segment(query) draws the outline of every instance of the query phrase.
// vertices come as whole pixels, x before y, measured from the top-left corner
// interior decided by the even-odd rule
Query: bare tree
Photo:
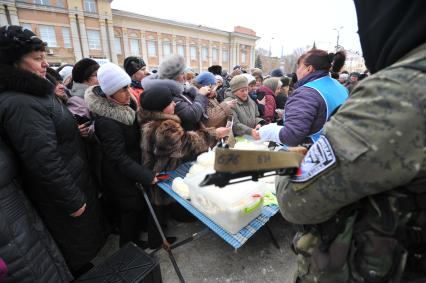
[[[307,47],[303,48],[304,47],[300,47],[293,50],[292,54],[291,54],[284,56],[284,72],[287,73],[291,73],[296,71],[297,67],[297,61],[301,55],[303,55],[308,49]]]

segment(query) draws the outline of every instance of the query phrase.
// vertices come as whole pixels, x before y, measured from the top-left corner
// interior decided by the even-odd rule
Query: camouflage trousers
[[[303,283],[351,283],[355,282],[370,283],[382,283],[386,282],[393,283],[401,282],[407,256],[406,252],[399,244],[397,240],[391,237],[387,237],[370,230],[357,231],[355,224],[357,213],[347,219],[346,223],[343,229],[331,243],[326,247],[322,246],[320,237],[312,233],[297,233],[293,241],[293,248],[297,255],[297,271],[294,277],[294,282]]]

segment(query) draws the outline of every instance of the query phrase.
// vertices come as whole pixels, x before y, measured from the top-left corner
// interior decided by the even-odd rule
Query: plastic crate
[[[132,283],[137,283],[142,282],[151,283],[161,283],[162,281],[160,266],[157,260],[149,255],[133,243],[128,243],[118,251],[112,255],[101,264],[93,268],[74,282],[109,283],[115,282]]]

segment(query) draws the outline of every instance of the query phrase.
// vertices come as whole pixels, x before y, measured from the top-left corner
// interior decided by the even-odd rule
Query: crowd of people
[[[298,58],[296,73],[284,74],[280,68],[266,74],[259,68],[247,69],[236,65],[229,74],[217,64],[198,74],[187,67],[183,56],[173,55],[164,59],[156,72],[149,73],[143,59],[135,56],[127,57],[122,67],[112,63],[99,64],[89,57],[53,70],[46,61],[47,45],[31,31],[18,26],[4,26],[0,28],[0,246],[0,273],[8,271],[9,279],[31,278],[35,282],[67,282],[81,275],[93,266],[90,262],[102,247],[111,231],[118,232],[120,247],[131,241],[143,248],[157,248],[163,243],[136,183],[147,188],[152,203],[162,225],[167,223],[166,207],[174,201],[160,190],[155,188],[160,172],[177,168],[181,163],[194,160],[201,153],[232,136],[244,136],[250,139],[274,142],[286,148],[303,146],[309,150],[296,179],[284,177],[278,181],[277,194],[283,216],[292,223],[308,225],[296,235],[292,246],[305,267],[313,273],[299,274],[299,282],[317,282],[343,282],[330,275],[335,272],[348,277],[346,254],[350,249],[351,239],[344,238],[348,230],[358,229],[354,236],[359,250],[352,255],[363,262],[355,261],[351,274],[368,279],[358,282],[388,282],[383,278],[397,278],[397,265],[402,263],[403,247],[397,242],[390,242],[396,229],[408,239],[418,225],[407,217],[406,222],[412,230],[401,230],[401,221],[388,228],[375,211],[386,207],[385,215],[393,219],[397,217],[391,207],[389,193],[384,197],[379,193],[409,184],[424,168],[424,118],[415,114],[424,112],[424,96],[411,100],[411,94],[397,92],[400,105],[396,107],[391,97],[395,82],[403,77],[394,75],[395,70],[378,72],[393,64],[424,41],[409,44],[399,55],[377,66],[375,50],[364,41],[365,21],[371,17],[364,6],[357,5],[362,43],[368,69],[377,74],[361,83],[370,73],[349,73],[343,70],[346,55],[343,50],[334,54],[318,49],[309,50]],[[395,67],[412,73],[414,93],[421,91],[416,86],[424,87],[425,45]],[[399,259],[378,267],[367,260],[377,252],[377,244],[390,257]],[[376,155],[386,156],[387,144],[399,152],[400,164],[392,159],[383,161]],[[364,207],[363,214],[342,208],[363,198],[370,199],[357,205]],[[345,260],[341,263],[329,258],[337,255],[333,247],[345,254]],[[388,169],[389,174],[372,176],[367,170],[376,171],[384,167]],[[386,107],[394,107],[400,116],[387,115]],[[419,132],[402,134],[408,124]],[[376,246],[361,246],[362,239],[374,242]],[[147,231],[148,241],[139,240],[141,231]],[[374,136],[393,128],[392,135]],[[383,270],[383,274],[368,274],[368,270]],[[415,109],[404,112],[399,108],[409,105]],[[363,173],[372,178],[360,184]],[[357,162],[364,169],[357,173],[354,167]],[[381,120],[372,119],[374,113],[380,113]],[[166,238],[171,244],[177,238],[170,236]],[[418,151],[407,151],[408,144]],[[318,161],[318,155],[330,160]],[[406,172],[407,179],[402,178],[400,172]],[[400,191],[410,198],[412,193]],[[324,205],[326,200],[334,205]]]

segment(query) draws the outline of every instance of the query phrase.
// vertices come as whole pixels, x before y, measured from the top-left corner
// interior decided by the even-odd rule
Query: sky
[[[357,20],[353,0],[286,0],[264,1],[236,0],[217,0],[213,1],[191,0],[180,1],[170,0],[146,1],[124,0],[113,0],[112,8],[154,17],[205,26],[226,31],[233,31],[235,25],[243,26],[254,30],[261,39],[257,40],[256,48],[271,49],[272,56],[278,56],[291,54],[295,48],[311,46],[315,40],[316,47],[330,51],[336,46],[337,37],[339,33],[339,44],[346,49],[357,51],[361,53],[361,49],[357,32]]]

